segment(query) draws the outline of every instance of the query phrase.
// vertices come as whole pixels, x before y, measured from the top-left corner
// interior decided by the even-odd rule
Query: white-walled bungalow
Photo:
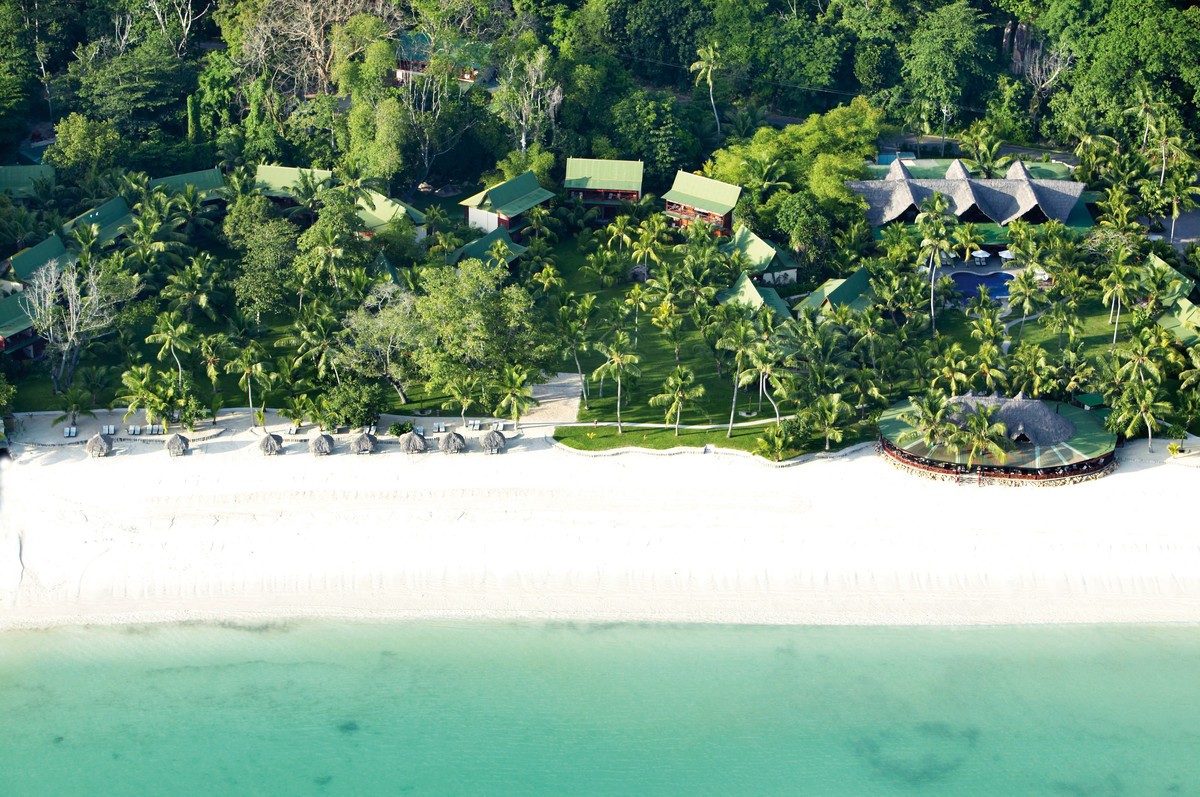
[[[519,176],[482,191],[460,202],[466,210],[466,220],[470,226],[489,232],[501,227],[511,231],[520,228],[521,215],[530,209],[552,199],[554,194],[541,186],[531,170]]]

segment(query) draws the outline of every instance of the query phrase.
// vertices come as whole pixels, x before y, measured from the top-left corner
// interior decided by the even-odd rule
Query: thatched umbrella
[[[166,439],[165,447],[170,456],[175,457],[184,455],[188,451],[189,445],[189,439],[177,433]]]
[[[112,441],[110,437],[99,433],[90,438],[86,446],[87,453],[94,458],[99,458],[107,456],[112,450]]]
[[[465,451],[467,447],[466,441],[462,435],[454,432],[449,432],[442,437],[440,443],[440,448],[443,453],[459,453]]]
[[[504,450],[506,443],[504,435],[497,431],[493,430],[486,433],[482,440],[482,447],[489,453],[498,453]]]
[[[403,434],[399,439],[399,443],[403,452],[407,454],[424,453],[427,449],[427,444],[425,438],[414,431]]]
[[[328,434],[319,434],[308,439],[308,445],[310,453],[317,456],[324,456],[332,453],[334,446],[334,441]]]
[[[362,433],[354,438],[350,444],[350,452],[357,454],[369,454],[375,451],[377,442],[375,437],[368,433]]]
[[[259,446],[260,450],[263,454],[269,456],[281,454],[283,448],[281,436],[268,433],[261,440]]]

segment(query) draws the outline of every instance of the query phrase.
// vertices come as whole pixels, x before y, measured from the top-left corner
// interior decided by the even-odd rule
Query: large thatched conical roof
[[[189,445],[189,439],[177,433],[174,433],[165,441],[165,447],[168,453],[172,456],[182,456],[188,451]]]
[[[482,445],[484,449],[490,452],[498,452],[503,451],[506,445],[506,440],[503,434],[495,430],[491,430],[485,434],[482,440]]]
[[[375,451],[377,446],[377,441],[375,437],[368,433],[363,433],[356,436],[350,443],[350,452],[357,454],[369,454]]]
[[[334,446],[334,441],[328,434],[319,434],[309,438],[308,447],[311,454],[318,456],[324,456],[332,453]]]
[[[440,448],[443,453],[461,453],[467,449],[467,444],[465,438],[460,434],[453,432],[449,432],[442,437],[440,443]]]
[[[424,453],[427,449],[427,442],[423,436],[414,431],[410,431],[400,436],[399,443],[403,452],[407,454]]]
[[[962,414],[975,412],[976,408],[982,405],[996,406],[993,421],[1005,424],[1008,437],[1013,440],[1027,441],[1037,446],[1048,447],[1065,442],[1075,435],[1076,427],[1068,418],[1056,413],[1049,403],[1034,399],[1029,399],[1019,393],[1016,397],[980,396],[969,395],[956,398],[953,402],[961,409],[960,414],[952,419],[955,423],[962,423]]]
[[[94,458],[106,457],[112,450],[112,441],[110,437],[106,435],[97,433],[90,438],[86,446],[87,453]]]
[[[283,448],[281,436],[267,433],[261,440],[259,446],[260,450],[263,454],[269,456],[281,454]]]

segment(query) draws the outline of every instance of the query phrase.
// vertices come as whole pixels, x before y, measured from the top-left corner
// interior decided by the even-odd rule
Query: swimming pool
[[[983,275],[979,275],[967,272],[954,272],[950,276],[967,299],[977,297],[979,285],[986,285],[990,295],[993,299],[1007,298],[1009,294],[1008,284],[1013,278],[1012,274],[1005,272],[997,272]]]

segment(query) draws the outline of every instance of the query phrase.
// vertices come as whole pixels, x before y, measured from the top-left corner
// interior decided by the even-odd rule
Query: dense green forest
[[[281,407],[296,421],[361,424],[399,407],[521,416],[531,405],[529,386],[553,371],[578,371],[586,404],[580,419],[727,424],[731,443],[774,456],[870,435],[872,413],[904,396],[994,389],[1065,398],[1088,389],[1104,392],[1122,433],[1183,429],[1200,421],[1200,349],[1181,347],[1154,321],[1200,258],[1173,245],[1175,219],[1197,204],[1195,138],[1200,68],[1200,8],[1164,0],[1013,0],[899,3],[840,0],[588,0],[584,2],[451,0],[0,0],[0,141],[11,161],[53,136],[41,159],[57,172],[22,199],[0,198],[0,257],[36,243],[83,212],[119,195],[133,212],[117,242],[94,241],[86,224],[64,235],[72,262],[41,289],[46,356],[36,363],[5,357],[2,402],[24,410],[61,408],[70,416],[111,403],[193,424],[227,406]],[[454,269],[445,257],[480,234],[463,224],[461,207],[427,189],[455,186],[464,194],[532,170],[545,187],[559,190],[567,156],[641,160],[648,192],[661,195],[681,168],[742,187],[735,220],[788,251],[800,271],[785,300],[863,267],[871,273],[872,305],[863,312],[785,319],[714,301],[746,266],[702,225],[672,230],[651,195],[609,224],[564,198],[531,212],[520,242],[529,249],[511,269],[504,250]],[[862,178],[881,145],[958,157],[986,177],[1011,160],[1013,146],[1067,160],[1092,192],[1098,225],[1086,234],[1055,224],[1011,226],[1007,236],[1021,264],[1049,272],[1049,287],[1016,286],[1007,326],[988,297],[967,307],[947,279],[931,280],[922,266],[978,247],[974,232],[933,201],[911,225],[894,225],[876,237],[845,181]],[[412,202],[425,216],[428,235],[418,242],[407,219],[367,236],[355,204],[374,192]],[[283,203],[254,189],[254,168],[263,162],[333,171],[331,180],[308,179]],[[225,177],[218,201],[156,185],[149,179],[218,166]],[[795,415],[775,426],[734,430],[738,407],[745,414]],[[398,80],[398,57],[418,50],[421,77]],[[573,434],[575,444],[597,447],[619,430]],[[639,436],[650,446],[674,443],[666,430]],[[88,317],[63,319],[62,305],[90,307]],[[630,269],[641,265],[650,279],[630,283]],[[1168,239],[1147,241],[1147,225]]]

